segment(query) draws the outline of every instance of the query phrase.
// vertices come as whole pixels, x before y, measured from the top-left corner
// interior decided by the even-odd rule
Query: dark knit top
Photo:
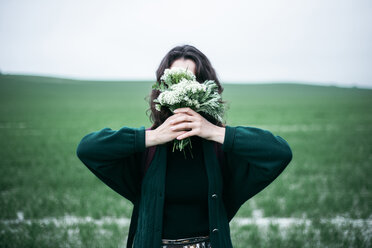
[[[185,148],[186,156],[186,160],[183,152],[175,149],[172,153],[173,145],[173,141],[168,143],[167,162],[165,185],[164,214],[163,217],[163,230],[162,239],[178,239],[199,236],[209,235],[208,208],[208,182],[203,153],[202,144],[202,138],[195,136],[191,136],[192,148],[193,159],[191,156],[188,147]]]

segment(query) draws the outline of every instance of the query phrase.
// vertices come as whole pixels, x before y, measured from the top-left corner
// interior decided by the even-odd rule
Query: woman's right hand
[[[179,130],[175,131],[171,130],[171,126],[174,126],[169,122],[176,118],[188,114],[182,113],[176,113],[167,118],[162,124],[155,129],[153,130],[146,130],[145,139],[145,143],[147,148],[148,147],[166,143],[175,139],[179,136],[185,133],[190,130]]]

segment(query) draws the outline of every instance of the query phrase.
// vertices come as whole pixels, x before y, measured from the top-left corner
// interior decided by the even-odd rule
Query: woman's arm
[[[242,158],[251,165],[259,168],[267,177],[275,177],[277,173],[283,169],[283,167],[287,166],[292,159],[292,151],[289,145],[282,137],[273,135],[270,131],[254,127],[248,127],[238,126],[234,127],[230,126],[226,126],[225,137],[222,147],[223,151],[238,156]]]
[[[144,127],[138,128],[123,127],[116,131],[106,127],[98,131],[93,132],[86,135],[81,139],[76,151],[78,157],[82,160],[89,162],[89,166],[97,167],[102,166],[108,163],[109,164],[113,161],[122,159],[135,153],[136,152],[143,152],[145,149],[145,131]]]
[[[117,131],[106,128],[88,134],[83,137],[77,147],[76,153],[78,157],[97,177],[114,190],[132,202],[139,192],[141,173],[140,169],[141,155],[145,150],[145,127],[137,128],[123,127]]]
[[[225,188],[224,199],[229,218],[233,217],[240,206],[249,199],[269,185],[286,167],[292,159],[292,152],[290,146],[282,137],[273,135],[270,131],[252,127],[235,126],[237,127],[226,126],[224,142],[222,148],[226,156],[226,163],[223,169],[223,173]]]

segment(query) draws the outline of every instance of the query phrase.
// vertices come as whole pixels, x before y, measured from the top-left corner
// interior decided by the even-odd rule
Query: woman
[[[279,136],[275,136],[267,130],[251,127],[223,125],[206,115],[197,113],[189,108],[178,108],[173,115],[169,110],[156,111],[153,101],[159,95],[159,91],[152,90],[150,100],[150,106],[152,127],[147,129],[143,126],[137,128],[123,127],[116,131],[106,128],[90,133],[83,137],[77,148],[77,156],[96,176],[121,195],[132,202],[134,206],[127,243],[127,247],[143,248],[176,247],[200,247],[227,248],[232,247],[229,227],[229,223],[243,203],[269,185],[284,169],[292,159],[292,151],[287,142]],[[218,84],[220,94],[224,91],[208,58],[193,46],[185,45],[172,48],[162,60],[157,71],[157,83],[165,69],[175,67],[188,68],[194,73],[198,82],[203,82],[208,79],[213,80]],[[183,153],[177,150],[173,152],[171,148],[173,139],[182,139],[191,138],[193,158],[184,158]]]

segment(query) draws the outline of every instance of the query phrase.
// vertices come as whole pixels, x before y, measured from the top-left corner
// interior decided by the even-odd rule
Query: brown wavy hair
[[[202,52],[195,47],[191,45],[184,45],[180,46],[177,46],[170,50],[161,61],[159,66],[156,72],[156,82],[159,83],[161,77],[164,73],[165,69],[170,68],[174,61],[180,59],[189,59],[193,61],[196,65],[195,72],[196,79],[199,83],[203,83],[206,80],[214,80],[218,86],[218,93],[222,95],[223,89],[224,90],[220,83],[219,79],[217,77],[216,73],[209,60]],[[159,111],[155,109],[155,103],[152,101],[159,96],[160,92],[161,91],[153,89],[150,93],[146,98],[149,102],[150,108],[146,112],[150,120],[153,124],[151,129],[155,129],[163,123],[172,113],[169,109],[163,108]],[[225,126],[224,123],[220,123],[209,115],[204,113],[198,113],[209,121],[214,124],[220,126]],[[150,115],[148,114],[150,111]],[[221,102],[225,103],[224,101]]]

